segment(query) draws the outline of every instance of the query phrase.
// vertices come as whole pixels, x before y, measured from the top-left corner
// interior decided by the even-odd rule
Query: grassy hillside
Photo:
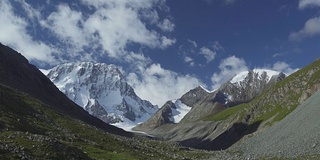
[[[0,84],[0,159],[20,159],[24,158],[35,159],[67,159],[148,159],[182,159],[188,157],[194,158],[204,155],[185,151],[181,148],[173,143],[169,144],[164,142],[152,140],[140,137],[127,138],[107,133],[83,122],[64,115],[50,108],[46,105],[35,99],[25,94],[13,89]]]

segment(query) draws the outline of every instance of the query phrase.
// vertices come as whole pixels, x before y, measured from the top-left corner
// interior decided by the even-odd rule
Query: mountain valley
[[[283,73],[265,69],[256,69],[239,73],[215,90],[210,92],[201,86],[194,88],[177,99],[168,101],[160,108],[138,97],[132,87],[126,82],[121,73],[115,66],[101,63],[81,62],[63,64],[51,69],[46,76],[20,54],[8,47],[0,44],[0,159],[58,159],[62,157],[66,159],[316,159],[320,159],[319,119],[320,59],[288,76]],[[123,129],[132,130],[137,132],[128,132]],[[148,134],[139,134],[143,132]]]

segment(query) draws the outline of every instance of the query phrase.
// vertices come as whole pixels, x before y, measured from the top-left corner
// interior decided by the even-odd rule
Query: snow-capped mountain
[[[73,101],[86,110],[92,115],[99,118],[105,122],[110,123],[125,129],[129,129],[139,123],[143,122],[157,111],[158,107],[153,105],[149,102],[141,99],[137,96],[132,87],[128,85],[122,74],[120,72],[118,68],[113,65],[109,65],[101,63],[81,62],[77,63],[68,63],[57,66],[50,70],[47,75],[54,84]]]
[[[221,86],[218,90],[223,93],[227,97],[226,102],[227,103],[231,106],[237,104],[237,103],[241,103],[249,101],[270,87],[274,84],[283,79],[286,77],[284,74],[276,71],[265,69],[253,69],[255,70],[241,72],[236,75],[227,82]]]

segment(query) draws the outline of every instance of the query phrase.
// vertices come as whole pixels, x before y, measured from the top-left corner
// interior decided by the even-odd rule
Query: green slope
[[[237,119],[237,121],[246,122],[244,123],[252,124],[259,121],[267,125],[271,125],[275,122],[282,120],[285,116],[292,112],[296,107],[313,94],[320,88],[320,60],[318,60],[305,67],[293,74],[276,84],[271,88],[260,95],[249,103],[243,104],[230,108],[226,109],[219,113],[210,117],[205,118],[204,120],[215,121],[230,119]]]
[[[46,105],[35,99],[25,94],[13,89],[0,84],[0,159],[20,159],[24,158],[33,159],[151,159],[182,159],[190,156],[195,157],[198,155],[181,150],[180,146],[175,146],[164,142],[156,141],[140,137],[127,138],[107,133],[83,122],[64,115],[50,108]]]

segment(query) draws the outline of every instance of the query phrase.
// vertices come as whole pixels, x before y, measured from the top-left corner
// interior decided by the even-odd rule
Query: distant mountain
[[[229,140],[222,144],[212,144],[211,140],[217,139],[220,142],[226,139],[217,138],[233,125],[237,121],[233,120],[224,122],[208,121],[206,119],[218,114],[222,111],[231,109],[237,105],[249,102],[256,97],[273,86],[278,82],[284,79],[285,75],[276,71],[257,69],[255,70],[242,72],[236,75],[218,89],[211,92],[200,86],[191,90],[175,101],[169,101],[162,107],[158,111],[158,112],[147,121],[136,126],[133,130],[143,131],[155,136],[162,138],[169,141],[177,141],[186,146],[204,149],[225,149],[233,140]],[[247,125],[238,126],[244,130],[247,130]],[[179,121],[174,121],[172,117],[179,117]],[[236,135],[235,137],[228,137],[231,139],[237,139]],[[179,109],[185,108],[182,113]],[[224,116],[228,116],[227,112]]]
[[[78,63],[68,63],[57,66],[50,70],[47,75],[55,85],[73,101],[82,107],[92,115],[102,120],[107,123],[110,123],[124,128],[133,126],[146,120],[158,110],[158,106],[153,106],[149,101],[141,100],[136,94],[133,89],[125,80],[118,68],[113,65],[109,65],[102,63],[80,62]]]
[[[185,94],[179,99],[174,101],[169,101],[151,118],[145,122],[139,125],[134,129],[138,130],[142,130],[147,129],[147,130],[154,129],[162,125],[170,123],[179,123],[194,122],[201,118],[214,115],[225,109],[225,108],[235,106],[235,105],[247,102],[254,98],[267,89],[271,87],[271,86],[285,78],[284,74],[279,72],[265,69],[256,69],[251,71],[246,71],[239,73],[232,78],[218,89],[211,92],[205,89],[201,86],[191,90]]]
[[[221,86],[218,90],[224,94],[227,97],[226,102],[226,106],[230,107],[239,104],[250,101],[251,100],[264,91],[272,86],[276,83],[284,79],[287,76],[284,74],[276,71],[265,69],[253,69],[255,70],[241,72],[236,75],[230,80]]]

